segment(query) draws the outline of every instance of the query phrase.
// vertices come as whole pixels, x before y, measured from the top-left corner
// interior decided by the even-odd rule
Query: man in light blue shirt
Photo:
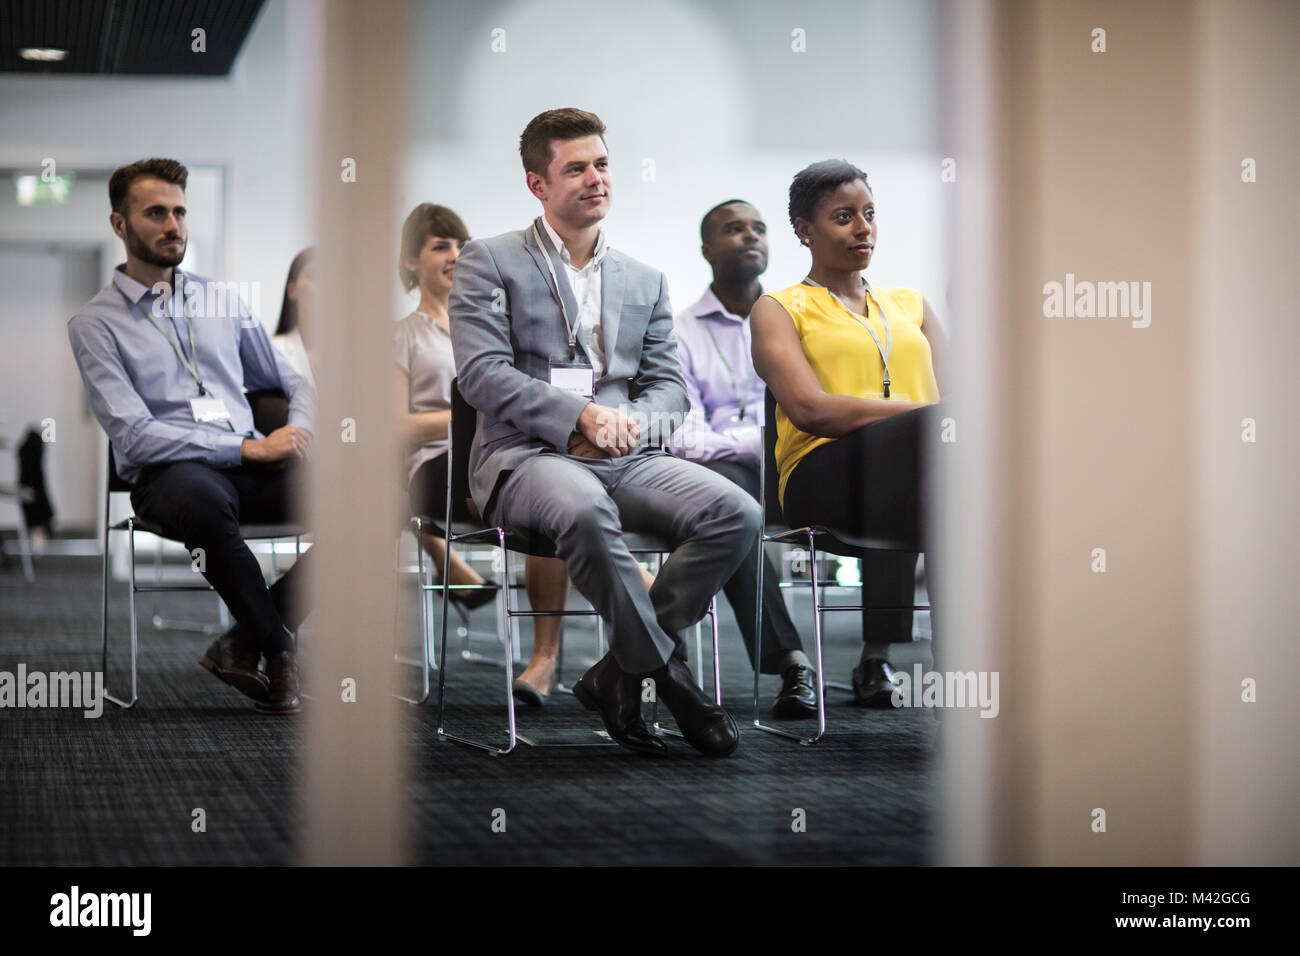
[[[115,170],[109,184],[112,228],[125,243],[128,261],[117,268],[112,280],[68,323],[69,339],[94,413],[109,436],[118,474],[131,484],[135,512],[203,557],[204,575],[230,609],[237,626],[214,642],[199,662],[214,675],[254,699],[263,713],[293,713],[300,709],[291,629],[301,616],[292,599],[293,581],[301,576],[301,561],[268,590],[257,561],[239,534],[239,522],[281,522],[289,515],[291,464],[306,457],[310,445],[314,390],[274,349],[263,327],[248,311],[230,283],[212,283],[180,272],[187,236],[184,201],[187,169],[173,159],[148,159]],[[289,423],[263,437],[256,429],[244,389],[281,389],[290,399]],[[263,653],[267,661],[265,675],[258,668]]]
[[[750,353],[749,313],[762,291],[759,278],[768,265],[766,226],[756,207],[741,200],[727,200],[708,211],[701,221],[702,254],[713,270],[713,282],[697,302],[676,315],[674,329],[691,407],[686,419],[669,444],[673,453],[696,461],[745,489],[756,501],[759,496],[764,384],[756,375]],[[816,678],[780,592],[779,577],[768,558],[764,571],[763,620],[761,672],[782,675],[782,687],[773,704],[774,715],[792,719],[816,714]],[[757,562],[761,552],[757,545],[723,589],[734,611],[751,661],[755,662]]]

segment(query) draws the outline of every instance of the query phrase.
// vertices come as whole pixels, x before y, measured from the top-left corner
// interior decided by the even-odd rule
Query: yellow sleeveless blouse
[[[806,357],[826,393],[883,399],[883,365],[878,347],[862,323],[823,287],[801,284],[766,294],[782,305],[794,323]],[[909,288],[873,288],[872,293],[888,315],[892,334],[890,358],[891,400],[935,403],[940,397],[935,377],[929,343],[922,332],[924,310],[922,293]],[[777,438],[775,453],[779,474],[779,490],[782,504],[788,478],[800,460],[814,448],[836,439],[811,435],[795,428],[778,405],[776,412]],[[866,319],[884,346],[885,326],[876,303],[868,297]]]

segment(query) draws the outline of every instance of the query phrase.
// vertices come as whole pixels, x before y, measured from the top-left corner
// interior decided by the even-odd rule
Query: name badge
[[[559,363],[551,362],[549,370],[549,384],[558,388],[579,394],[587,398],[592,398],[594,394],[594,371],[592,366],[579,363]]]
[[[211,395],[189,398],[189,402],[195,422],[201,423],[225,421],[230,419],[230,413],[220,398]]]

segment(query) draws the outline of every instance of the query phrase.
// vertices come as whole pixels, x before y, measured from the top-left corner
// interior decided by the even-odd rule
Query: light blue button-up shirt
[[[761,455],[760,430],[763,420],[764,382],[755,375],[751,354],[751,332],[747,318],[728,312],[710,286],[699,300],[679,313],[674,321],[676,339],[691,407],[684,423],[669,444],[673,454],[703,462],[718,460],[736,460],[757,466]]]
[[[281,389],[290,399],[289,424],[312,430],[315,391],[273,347],[265,330],[237,296],[220,294],[227,286],[175,271],[178,285],[184,289],[192,309],[174,309],[181,299],[165,298],[154,313],[156,293],[126,275],[124,266],[118,266],[111,282],[68,322],[69,339],[93,412],[111,440],[119,475],[128,482],[138,481],[145,466],[184,460],[202,461],[218,469],[239,466],[243,439],[264,437],[256,430],[244,389]],[[161,331],[147,318],[151,314],[175,338],[191,363],[189,328],[192,322],[199,371],[207,393],[222,400],[231,417],[226,421],[196,422],[188,400],[199,395],[197,384]]]

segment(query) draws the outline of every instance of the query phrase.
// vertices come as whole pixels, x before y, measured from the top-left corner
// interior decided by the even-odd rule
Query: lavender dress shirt
[[[763,415],[764,382],[755,375],[750,349],[751,331],[747,318],[728,312],[709,287],[698,301],[675,317],[675,334],[690,403],[689,415],[670,441],[670,450],[678,456],[702,462],[732,459],[757,466],[761,456],[760,431]]]

